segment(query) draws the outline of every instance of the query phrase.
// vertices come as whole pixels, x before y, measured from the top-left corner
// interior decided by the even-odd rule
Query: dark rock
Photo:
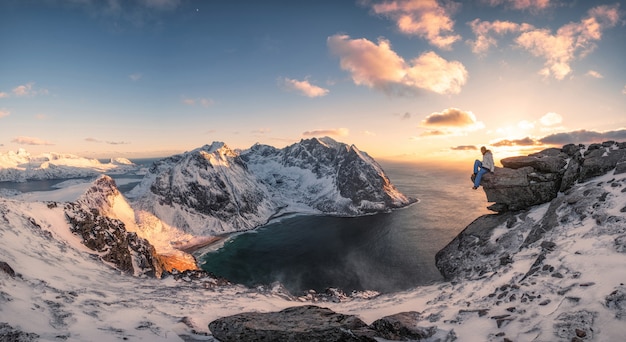
[[[482,274],[497,269],[503,265],[503,261],[504,253],[495,253],[493,248],[502,249],[510,247],[503,243],[499,244],[495,246],[490,243],[490,238],[493,230],[497,227],[507,222],[515,214],[511,213],[505,213],[503,214],[483,215],[474,221],[469,225],[460,233],[445,247],[436,254],[435,258],[436,266],[445,279],[449,280],[459,277],[468,277],[478,274]],[[487,249],[491,253],[484,253]],[[513,246],[514,249],[520,246]],[[506,265],[506,257],[504,260]]]
[[[557,316],[557,323],[554,324],[555,334],[557,336],[564,340],[570,341],[575,338],[581,338],[577,335],[584,333],[587,338],[593,339],[593,325],[596,314],[592,312],[584,310],[574,312],[566,312],[562,313]]]
[[[34,333],[27,333],[14,328],[10,325],[4,322],[0,322],[0,341],[21,342],[39,341],[39,335]]]
[[[561,151],[571,157],[577,154],[580,155],[581,146],[579,145],[571,144],[567,144],[562,147]]]
[[[548,173],[559,173],[567,163],[564,159],[565,156],[560,155],[560,149],[559,151],[559,155],[555,156],[520,156],[501,159],[501,164],[506,168],[517,169],[530,166],[536,171]]]
[[[8,263],[4,262],[5,261],[0,261],[0,271],[2,271],[10,276],[14,278],[15,276],[15,272]]]
[[[626,286],[622,285],[615,289],[612,293],[605,297],[605,306],[611,310],[615,311],[615,317],[621,320],[626,319]]]
[[[533,167],[529,166],[525,166],[517,169],[503,168],[496,168],[494,173],[488,173],[484,175],[481,183],[486,194],[488,202],[496,202],[496,204],[505,205],[507,211],[513,211],[525,209],[531,206],[547,202],[556,197],[561,185],[561,179],[554,175],[537,173]]]
[[[608,148],[599,148],[591,151],[586,155],[582,165],[579,177],[580,181],[585,181],[597,176],[602,175],[615,168],[618,164],[626,161],[626,149],[618,149],[616,150]]]
[[[142,275],[154,277],[160,277],[163,271],[163,266],[156,254],[154,247],[145,239],[138,237],[136,233],[127,231],[125,225],[122,221],[108,217],[105,213],[100,212],[104,202],[113,196],[120,196],[116,186],[114,180],[107,176],[101,176],[80,199],[73,203],[67,203],[64,208],[66,218],[70,224],[71,232],[81,237],[84,245],[98,253],[98,257],[105,261],[110,263],[123,272],[139,276]]]
[[[434,335],[437,331],[437,327],[418,327],[417,324],[420,320],[421,316],[419,312],[404,312],[393,315],[384,317],[375,321],[371,324],[371,328],[375,330],[378,334],[378,336],[390,340],[419,340],[428,338]]]
[[[376,334],[361,320],[355,316],[336,313],[329,309],[310,305],[287,308],[279,312],[263,313],[243,313],[218,319],[209,323],[209,328],[215,338],[223,342],[234,341],[288,341],[292,342],[325,341],[377,341],[372,337]]]

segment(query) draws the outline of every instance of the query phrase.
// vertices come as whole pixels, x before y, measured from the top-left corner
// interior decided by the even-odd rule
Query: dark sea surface
[[[352,218],[344,218],[317,216],[298,216],[282,219],[251,232],[240,234],[232,238],[219,249],[200,256],[199,261],[203,269],[238,283],[250,286],[267,285],[279,281],[294,295],[311,289],[321,292],[330,287],[339,288],[348,293],[354,290],[373,290],[385,293],[401,291],[443,280],[434,264],[434,255],[478,216],[489,213],[484,192],[472,190],[470,181],[471,165],[465,170],[461,170],[410,163],[380,162],[391,181],[405,195],[419,199],[418,203],[389,213]]]

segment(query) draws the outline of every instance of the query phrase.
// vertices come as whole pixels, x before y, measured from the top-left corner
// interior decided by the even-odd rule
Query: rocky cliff
[[[612,141],[608,141],[601,144],[592,144],[588,146],[571,144],[559,148],[551,148],[532,155],[506,158],[501,160],[502,168],[496,168],[494,173],[485,173],[481,184],[487,196],[488,202],[496,202],[488,208],[497,212],[515,211],[528,208],[534,205],[545,203],[556,197],[558,193],[568,190],[576,183],[585,181],[614,169],[616,173],[626,172],[626,143],[619,143]]]

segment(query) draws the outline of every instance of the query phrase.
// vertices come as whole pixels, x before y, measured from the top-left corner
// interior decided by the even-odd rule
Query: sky
[[[488,0],[462,1],[406,0],[191,1],[187,0],[2,0],[0,10],[0,153],[24,149],[32,154],[55,152],[96,158],[168,156],[219,141],[234,149],[246,149],[258,142],[280,148],[308,138],[326,136],[354,146],[378,159],[447,162],[480,158],[479,146],[488,146],[496,159],[568,144],[626,140],[626,1]]]

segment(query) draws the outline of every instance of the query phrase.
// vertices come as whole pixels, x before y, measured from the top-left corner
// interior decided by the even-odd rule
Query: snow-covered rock
[[[191,151],[155,162],[140,184],[128,194],[136,208],[152,213],[168,224],[195,235],[211,235],[252,229],[268,222],[272,217],[290,213],[303,213],[350,216],[387,211],[407,205],[416,201],[401,194],[390,182],[380,166],[370,157],[356,148],[327,138],[320,139],[314,138],[280,149],[265,145],[257,145],[240,153],[233,151],[220,141]]]
[[[32,155],[24,149],[19,149],[17,152],[11,151],[0,153],[0,181],[24,182],[28,180],[57,179],[64,179],[84,177],[92,177],[104,173],[115,174],[126,173],[139,169],[136,165],[127,159],[123,158],[111,159],[110,163],[102,163],[96,159],[85,158],[70,154],[54,153],[45,153],[38,155]]]

